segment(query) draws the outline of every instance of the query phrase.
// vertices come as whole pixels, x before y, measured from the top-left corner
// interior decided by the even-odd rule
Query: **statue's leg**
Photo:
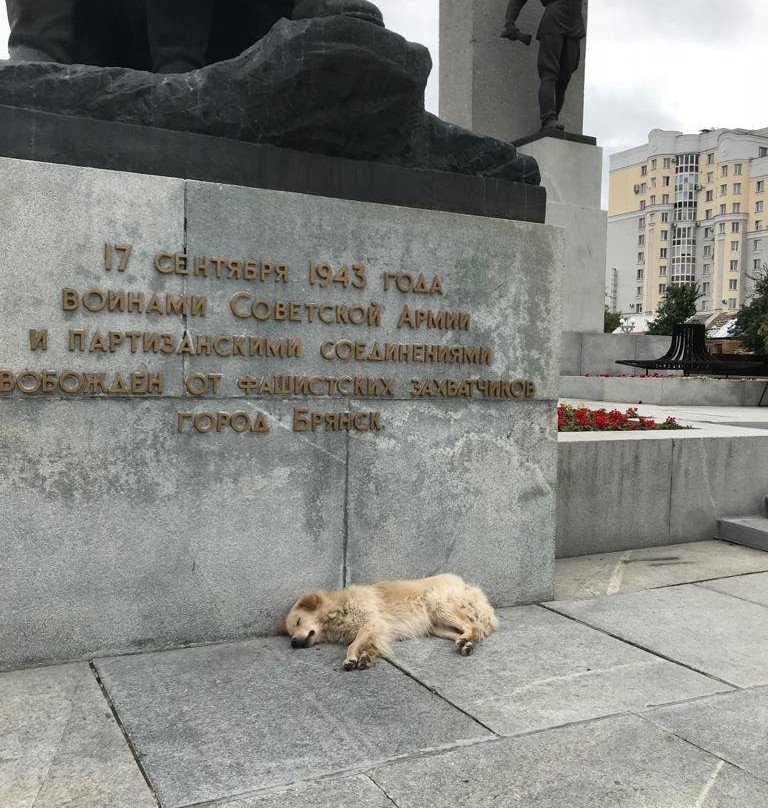
[[[147,20],[153,71],[159,73],[185,73],[205,66],[211,28],[215,0],[151,0],[147,5]]]
[[[75,0],[6,0],[10,26],[9,51],[12,59],[24,61],[39,61],[65,63],[71,63],[74,34],[73,20]]]
[[[539,100],[542,129],[552,128],[557,121],[558,113],[558,102],[557,87],[561,69],[561,57],[563,49],[564,37],[555,34],[542,36],[539,41],[538,70],[540,79]]]
[[[564,105],[567,90],[572,76],[579,67],[581,54],[581,47],[579,39],[571,38],[564,39],[560,65],[560,72],[556,86],[557,100],[557,116],[559,117],[561,111]]]

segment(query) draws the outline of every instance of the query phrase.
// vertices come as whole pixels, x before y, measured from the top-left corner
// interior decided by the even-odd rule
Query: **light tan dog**
[[[470,655],[476,643],[491,634],[498,626],[498,620],[484,593],[477,587],[468,585],[457,575],[444,574],[413,581],[389,581],[368,585],[353,585],[338,591],[316,590],[302,595],[278,627],[278,632],[290,636],[292,648],[306,648],[319,643],[339,643],[348,645],[344,668],[364,670],[372,666],[378,658],[392,656],[392,641],[432,635],[453,641],[461,655]]]

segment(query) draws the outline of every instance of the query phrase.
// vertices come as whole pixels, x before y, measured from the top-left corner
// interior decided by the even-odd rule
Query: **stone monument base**
[[[300,591],[310,588],[453,571],[484,587],[497,606],[531,602],[552,597],[555,525],[556,441],[553,418],[559,371],[560,238],[553,228],[539,224],[0,157],[5,202],[0,210],[0,491],[0,614],[0,665],[3,669],[143,649],[269,633]]]

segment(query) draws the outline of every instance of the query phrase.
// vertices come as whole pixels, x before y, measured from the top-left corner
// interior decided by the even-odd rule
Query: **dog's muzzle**
[[[311,633],[304,637],[299,637],[295,636],[291,638],[291,647],[295,649],[304,648],[309,647],[311,639],[315,632],[309,632]]]

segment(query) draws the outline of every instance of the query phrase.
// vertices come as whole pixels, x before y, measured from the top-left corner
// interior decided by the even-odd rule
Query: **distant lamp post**
[[[622,333],[626,334],[633,333],[635,325],[635,321],[627,316],[622,316],[619,321],[620,328]]]

